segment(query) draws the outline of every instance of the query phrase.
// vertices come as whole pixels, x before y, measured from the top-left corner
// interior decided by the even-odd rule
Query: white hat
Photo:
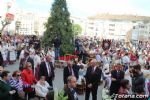
[[[143,53],[141,52],[137,53],[140,55]]]
[[[102,55],[105,55],[105,52],[102,52]]]
[[[121,49],[119,48],[116,49],[117,51]]]
[[[121,61],[119,60],[115,60],[114,64],[121,64]]]

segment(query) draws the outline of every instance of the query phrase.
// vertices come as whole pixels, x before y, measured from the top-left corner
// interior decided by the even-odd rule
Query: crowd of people
[[[102,100],[113,100],[115,99],[122,100],[126,99],[124,96],[126,95],[133,96],[127,98],[128,99],[135,99],[139,97],[143,99],[147,100],[150,94],[150,70],[150,46],[149,42],[130,42],[111,40],[106,39],[100,40],[96,38],[84,38],[78,37],[75,41],[75,51],[76,52],[72,53],[78,57],[65,62],[68,64],[63,68],[63,76],[59,76],[63,78],[64,84],[62,84],[64,88],[64,98],[67,96],[66,100],[79,100],[78,96],[80,93],[85,94],[85,100],[89,100],[90,96],[90,93],[92,93],[92,100],[97,100],[97,95],[102,95]],[[0,74],[1,78],[0,81],[0,100],[13,100],[28,99],[36,97],[41,99],[54,100],[55,92],[53,88],[53,82],[57,73],[55,73],[55,68],[56,60],[59,60],[60,49],[59,46],[62,43],[54,43],[54,47],[49,47],[48,50],[39,46],[40,42],[33,43],[38,40],[32,37],[4,36],[0,44],[0,67]],[[19,61],[19,66],[18,70],[11,73],[5,71],[5,67],[7,67],[7,64],[12,64],[18,59]],[[103,94],[98,93],[98,88],[101,84],[103,88],[102,88],[101,92]]]
[[[101,41],[101,42],[95,39],[94,41],[92,40],[83,39],[79,40],[78,38],[78,42],[76,46],[76,47],[79,53],[78,54],[82,59],[86,59],[86,58],[91,56],[93,59],[93,55],[94,53],[94,57],[97,61],[98,65],[102,71],[101,78],[102,79],[104,83],[104,87],[102,91],[102,98],[105,100],[111,100],[117,98],[118,98],[121,94],[122,98],[126,96],[133,96],[133,98],[137,99],[136,96],[137,95],[140,95],[142,99],[143,99],[147,100],[147,96],[148,98],[150,93],[149,88],[149,79],[150,71],[149,73],[150,63],[150,46],[149,42],[136,41],[128,42],[122,41],[106,40],[108,39]],[[89,85],[87,84],[89,80],[90,79],[86,80],[86,85]],[[93,99],[94,100],[94,95],[97,95],[94,91]],[[127,98],[131,100],[132,97]],[[88,87],[87,89],[86,87],[86,93],[87,91]],[[94,89],[92,88],[91,92]],[[85,96],[85,98],[89,97]],[[118,97],[116,95],[117,93]],[[90,100],[89,99],[85,99],[88,100]]]

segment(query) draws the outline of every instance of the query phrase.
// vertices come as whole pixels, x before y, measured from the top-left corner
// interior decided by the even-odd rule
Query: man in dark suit
[[[78,100],[77,94],[75,90],[76,86],[76,77],[72,76],[69,76],[67,80],[68,82],[67,86],[68,87],[64,88],[64,96],[68,96],[68,99],[66,100]]]
[[[50,86],[53,86],[52,80],[53,81],[55,76],[54,71],[53,65],[51,59],[50,55],[49,57],[48,55],[46,58],[46,61],[41,62],[40,67],[39,75],[41,76],[45,76],[46,78],[47,83],[48,82]]]
[[[76,69],[74,65],[73,67],[70,61],[67,62],[67,67],[65,67],[63,73],[64,85],[68,84],[67,83],[67,80],[70,75],[71,77],[71,75],[76,77],[77,80],[78,78],[78,72],[77,67]]]
[[[0,66],[3,66],[3,57],[1,51],[1,50],[2,46],[1,48],[2,44],[0,40]]]
[[[112,80],[110,88],[110,95],[117,94],[120,87],[121,80],[124,79],[124,74],[125,74],[123,70],[122,72],[122,66],[118,64],[118,65],[115,66],[115,70],[111,71],[111,78]]]
[[[90,94],[91,91],[92,93],[92,100],[97,100],[97,92],[99,83],[101,78],[102,70],[98,67],[96,65],[96,59],[94,59],[90,61],[90,65],[87,69],[85,77],[86,81],[86,89],[85,100],[89,100]]]
[[[24,67],[27,62],[30,62],[32,66],[32,70],[34,71],[34,62],[32,58],[30,56],[30,52],[29,51],[25,51],[24,56],[25,57],[20,60],[20,68],[18,68],[22,71]]]
[[[3,59],[1,51],[0,52],[0,66],[3,66]]]

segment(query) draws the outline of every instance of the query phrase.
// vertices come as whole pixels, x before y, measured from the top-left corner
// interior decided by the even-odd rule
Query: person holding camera
[[[16,91],[15,90],[11,90],[11,86],[6,82],[9,80],[8,72],[7,71],[3,71],[1,75],[0,82],[0,100],[11,100],[12,95],[16,93]]]

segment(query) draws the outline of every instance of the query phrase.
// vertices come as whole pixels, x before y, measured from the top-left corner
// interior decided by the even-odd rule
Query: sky
[[[150,0],[67,0],[68,10],[70,11],[71,15],[71,16],[80,17],[86,17],[95,15],[99,13],[103,13],[120,14],[132,14],[137,15],[150,16],[150,8],[149,3],[150,5]],[[51,6],[54,0],[0,0],[0,5],[2,4],[6,4],[6,2],[11,1],[15,2],[14,5],[16,7],[18,7],[25,10],[30,11],[39,12],[41,14],[48,14],[50,11]],[[1,10],[2,9],[5,7],[1,5],[0,11],[0,13],[5,11],[3,10]]]

